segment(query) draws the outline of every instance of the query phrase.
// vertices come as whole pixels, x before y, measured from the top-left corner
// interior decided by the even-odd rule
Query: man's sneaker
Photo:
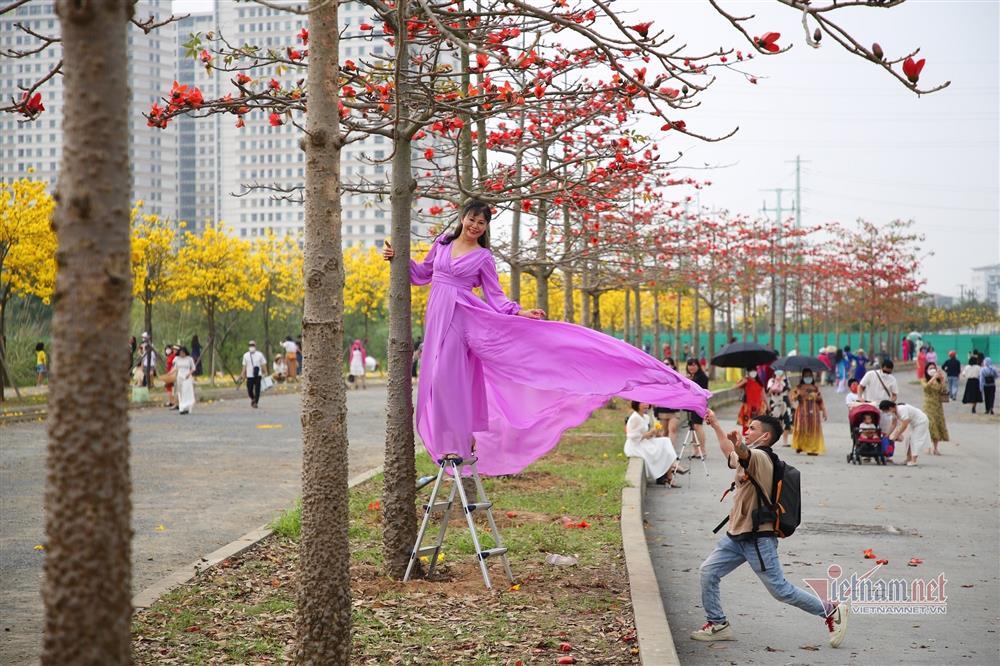
[[[709,642],[727,640],[735,640],[729,623],[716,624],[711,622],[706,622],[700,630],[694,632],[690,635],[691,639],[701,641]]]
[[[846,632],[849,607],[845,604],[839,604],[826,616],[825,620],[829,633],[829,643],[832,648],[838,648],[843,642]]]

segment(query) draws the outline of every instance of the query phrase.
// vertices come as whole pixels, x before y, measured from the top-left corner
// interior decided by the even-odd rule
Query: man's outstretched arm
[[[705,424],[710,426],[714,431],[719,442],[720,449],[728,461],[731,452],[735,451],[740,460],[745,460],[749,458],[750,454],[748,447],[740,440],[735,430],[728,434],[724,431],[719,423],[714,411],[708,409],[705,419]]]

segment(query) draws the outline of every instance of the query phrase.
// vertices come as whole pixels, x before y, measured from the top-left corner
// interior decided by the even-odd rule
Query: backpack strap
[[[775,505],[773,501],[774,494],[777,482],[777,469],[779,460],[769,447],[765,447],[762,451],[767,455],[772,464],[772,490],[771,499],[768,499],[759,483],[749,472],[749,457],[744,465],[741,460],[747,477],[755,487],[759,505],[763,504],[773,511],[775,511]],[[760,524],[757,516],[752,517],[752,531],[751,533],[754,546],[761,567],[761,571],[765,572],[766,568],[761,555],[758,542]]]

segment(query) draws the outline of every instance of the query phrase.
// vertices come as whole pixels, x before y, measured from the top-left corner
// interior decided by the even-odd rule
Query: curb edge
[[[133,611],[148,608],[169,591],[178,586],[189,582],[199,575],[209,570],[225,560],[255,547],[273,533],[266,523],[194,562],[172,572],[136,594],[132,598]],[[383,472],[383,466],[379,465],[348,480],[348,488],[352,488],[369,480]]]

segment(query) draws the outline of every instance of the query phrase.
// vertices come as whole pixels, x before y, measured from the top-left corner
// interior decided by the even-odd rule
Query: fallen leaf
[[[819,651],[819,647],[815,645],[803,645],[799,647],[801,648],[800,649],[811,651]]]
[[[167,530],[167,528],[162,524],[160,524],[155,527],[154,531],[159,532],[163,532]]]
[[[972,588],[975,586],[972,584],[964,584],[960,586],[963,588]]]
[[[278,429],[283,428],[283,424],[259,424],[255,427],[258,429]]]
[[[562,652],[570,652],[572,649],[571,643],[563,642],[558,646],[559,651]]]
[[[770,647],[771,646],[766,646],[766,648],[765,648],[767,652],[784,652],[784,650]]]
[[[44,551],[45,549],[44,545],[39,544],[34,546],[34,550],[37,551]]]
[[[520,584],[514,584],[509,587],[510,591],[518,591],[522,588]]]

